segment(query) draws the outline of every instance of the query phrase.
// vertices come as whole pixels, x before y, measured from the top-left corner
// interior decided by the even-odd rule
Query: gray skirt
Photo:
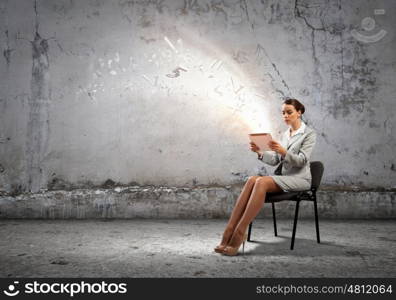
[[[311,188],[311,180],[296,176],[290,176],[284,175],[286,176],[276,175],[272,175],[269,177],[272,177],[276,184],[285,192],[299,191],[308,190]]]

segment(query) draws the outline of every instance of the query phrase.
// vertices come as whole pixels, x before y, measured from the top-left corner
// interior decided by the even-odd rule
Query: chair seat
[[[285,200],[294,200],[297,196],[301,194],[301,192],[284,192],[280,193],[267,193],[267,196],[265,202],[277,202]]]

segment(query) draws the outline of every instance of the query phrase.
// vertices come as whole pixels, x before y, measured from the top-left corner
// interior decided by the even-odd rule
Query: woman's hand
[[[250,150],[254,152],[259,153],[260,149],[259,148],[254,142],[250,142]]]
[[[276,152],[282,154],[280,155],[285,156],[287,152],[287,151],[283,146],[282,148],[281,144],[273,140],[270,140],[268,144],[271,150],[276,151]]]

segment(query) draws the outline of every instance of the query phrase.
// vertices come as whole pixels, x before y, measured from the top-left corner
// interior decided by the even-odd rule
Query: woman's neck
[[[301,125],[301,119],[297,119],[294,123],[291,124],[291,130],[294,131],[295,131],[299,129]]]

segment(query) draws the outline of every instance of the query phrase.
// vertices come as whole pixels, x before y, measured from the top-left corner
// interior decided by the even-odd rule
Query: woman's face
[[[293,105],[287,104],[283,104],[282,107],[282,112],[283,118],[286,124],[290,125],[290,124],[294,123],[297,119],[301,117],[301,112],[297,111],[296,110]]]

